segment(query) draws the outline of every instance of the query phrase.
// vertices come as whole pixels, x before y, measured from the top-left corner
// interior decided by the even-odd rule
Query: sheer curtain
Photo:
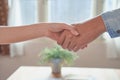
[[[9,0],[9,9],[10,7],[9,12],[9,16],[8,25],[11,26],[16,26],[23,25],[32,24],[37,22],[37,0]],[[26,42],[22,42],[18,43],[15,43],[10,45],[10,56],[12,57],[16,55],[23,55],[24,53],[24,43]]]
[[[51,22],[60,22],[71,23],[69,24],[74,23],[80,22],[82,21],[92,17],[92,0],[48,0],[48,14],[49,12],[48,17],[48,21]]]

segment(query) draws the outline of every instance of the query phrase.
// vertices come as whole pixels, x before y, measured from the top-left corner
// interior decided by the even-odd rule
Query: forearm
[[[85,23],[86,25],[86,27],[87,25],[89,30],[90,28],[90,30],[95,32],[96,34],[100,35],[105,32],[106,32],[106,29],[103,21],[101,16],[98,16],[90,20]]]
[[[5,44],[17,42],[24,41],[32,39],[41,37],[45,35],[45,30],[46,32],[45,27],[46,26],[48,26],[48,24],[43,24],[45,23],[41,24],[38,25],[38,24],[24,26],[14,27],[8,27],[2,28],[4,27],[0,28],[0,44]]]
[[[85,27],[84,30],[85,28],[88,32],[88,33],[92,31],[93,32],[98,35],[100,35],[105,32],[106,32],[106,29],[103,21],[101,16],[98,16],[85,22],[77,25],[78,26],[73,27],[80,33],[82,33],[79,31],[82,31],[78,29],[82,29],[79,27]]]

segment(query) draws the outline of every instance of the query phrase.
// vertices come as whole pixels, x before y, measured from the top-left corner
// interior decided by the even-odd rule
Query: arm
[[[63,23],[39,23],[41,24],[36,24],[23,26],[15,27],[0,27],[0,44],[5,44],[17,42],[24,41],[37,38],[46,36],[55,40],[57,40],[57,38],[53,36],[56,34],[60,33],[61,31],[66,29],[69,30],[74,34],[78,33],[73,29],[72,28],[71,26]]]
[[[74,28],[79,31],[80,36],[76,36],[68,37],[71,35],[70,33],[66,32],[63,33],[59,43],[60,44],[64,47],[62,48],[68,48],[66,49],[77,51],[79,49],[80,49],[85,46],[89,43],[96,39],[98,36],[107,31],[112,38],[120,36],[120,9],[118,9],[108,12],[104,13],[101,15],[92,19],[90,19],[90,20],[80,24],[74,24],[75,27]],[[65,36],[65,35],[69,35],[69,36]]]
[[[0,43],[4,43],[2,44],[6,43],[4,44],[9,43],[18,42],[27,40],[36,38],[44,36],[46,34],[42,34],[45,33],[45,28],[43,27],[48,25],[43,24],[37,25],[39,24],[35,24],[33,25],[20,26],[16,27],[0,27]]]

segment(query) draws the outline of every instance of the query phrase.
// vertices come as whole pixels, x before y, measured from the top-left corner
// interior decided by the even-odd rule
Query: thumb
[[[48,29],[52,32],[61,32],[65,30],[69,30],[73,35],[79,35],[79,33],[74,29],[72,25],[64,24],[60,24],[56,23],[58,24],[53,24],[52,28],[50,28]]]
[[[78,35],[80,34],[72,27],[63,26],[62,29],[67,30],[69,30],[72,34],[77,36]]]

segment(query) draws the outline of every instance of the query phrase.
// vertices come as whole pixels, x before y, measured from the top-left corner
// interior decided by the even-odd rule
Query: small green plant
[[[45,48],[41,54],[40,52],[40,63],[44,64],[42,63],[46,64],[44,63],[49,63],[54,59],[60,59],[64,62],[62,63],[68,64],[72,64],[74,61],[78,56],[72,52],[69,51],[62,48],[58,46],[57,47],[51,48]]]

